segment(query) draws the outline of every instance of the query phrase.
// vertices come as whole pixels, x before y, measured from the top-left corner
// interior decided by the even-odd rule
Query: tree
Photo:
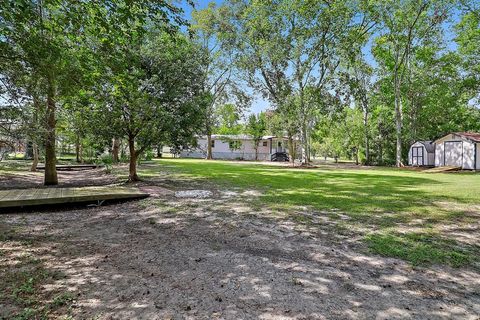
[[[473,93],[474,98],[477,105],[480,103],[480,63],[478,58],[480,55],[480,5],[478,1],[470,0],[460,0],[461,6],[463,13],[458,24],[453,27],[456,34],[455,42],[458,44],[458,52],[463,61],[462,62],[462,73],[466,75],[464,82]]]
[[[236,64],[245,74],[249,85],[268,99],[285,118],[293,116],[297,118],[298,127],[295,133],[301,137],[302,153],[302,161],[306,164],[309,160],[309,136],[312,124],[310,120],[318,105],[310,104],[306,94],[307,88],[314,88],[321,92],[332,89],[329,86],[339,64],[339,49],[347,38],[347,30],[354,24],[352,7],[349,2],[341,1],[322,2],[316,1],[288,1],[268,2],[231,0],[225,6],[230,10],[225,12],[228,33],[220,31],[220,37],[228,39],[228,43],[234,47]]]
[[[372,94],[373,88],[373,83],[372,79],[373,75],[373,70],[361,57],[357,56],[351,60],[347,64],[344,72],[340,73],[340,82],[345,85],[348,97],[346,99],[351,98],[354,106],[362,111],[363,133],[364,141],[363,143],[365,155],[365,163],[370,165],[370,134],[369,121],[371,116],[370,95]]]
[[[225,106],[233,107],[237,110],[232,110],[232,113],[241,114],[249,103],[249,99],[240,88],[237,83],[239,79],[234,77],[235,71],[235,66],[232,60],[231,46],[226,45],[223,38],[216,35],[227,32],[226,25],[223,20],[225,11],[224,7],[217,8],[215,3],[211,2],[208,7],[202,10],[196,10],[192,12],[193,23],[191,29],[195,35],[195,39],[204,53],[204,60],[202,64],[203,72],[203,78],[201,79],[203,96],[206,98],[205,105],[206,109],[204,121],[205,128],[204,130],[207,137],[207,159],[212,159],[212,134],[218,126],[221,126],[219,117],[224,111]]]
[[[409,66],[409,62],[413,54],[417,48],[437,35],[440,30],[441,24],[447,17],[448,8],[447,7],[448,3],[444,1],[416,0],[396,1],[391,0],[377,2],[375,8],[381,33],[375,40],[374,54],[376,59],[381,63],[392,79],[394,91],[394,102],[396,133],[396,166],[402,166],[402,139],[403,109],[402,88]]]
[[[237,107],[233,104],[227,103],[228,104],[219,105],[216,110],[214,117],[216,119],[216,126],[212,129],[214,133],[225,135],[233,135],[240,134],[243,128],[240,122],[243,116],[241,113],[242,109]]]
[[[123,137],[127,140],[130,155],[129,168],[129,181],[135,181],[139,180],[137,173],[137,159],[142,153],[153,145],[166,143],[178,147],[182,146],[197,133],[200,120],[204,113],[200,92],[201,88],[199,79],[202,75],[200,54],[198,48],[183,35],[152,31],[141,36],[137,34],[129,36],[130,40],[127,44],[115,47],[113,54],[105,64],[105,76],[97,89],[102,94],[103,100],[93,105],[94,111],[99,120],[108,125],[110,137]],[[159,47],[162,51],[158,52]]]
[[[0,39],[2,75],[8,77],[13,75],[13,70],[23,76],[13,80],[29,78],[28,82],[10,81],[12,85],[23,90],[23,94],[34,101],[33,105],[45,105],[45,116],[44,120],[45,136],[43,140],[45,151],[45,170],[44,185],[57,185],[55,144],[56,134],[56,114],[59,102],[74,91],[79,78],[83,72],[78,72],[78,54],[81,43],[79,39],[86,14],[83,4],[74,2],[38,1],[21,0],[19,1],[2,1],[0,5],[1,18],[0,29]]]
[[[257,114],[259,115],[252,114],[248,117],[248,121],[246,125],[246,133],[252,136],[255,152],[255,160],[258,160],[258,150],[259,144],[265,134],[266,130],[265,114],[263,113]]]

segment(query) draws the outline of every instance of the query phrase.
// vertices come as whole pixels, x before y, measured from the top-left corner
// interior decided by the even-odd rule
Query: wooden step
[[[97,187],[61,188],[57,187],[29,189],[22,189],[0,190],[0,208],[9,208],[45,205],[76,203],[94,202],[106,200],[114,200],[127,199],[144,198],[149,196],[149,194],[132,187],[114,186],[99,186]]]
[[[430,173],[438,173],[445,172],[458,171],[462,169],[461,167],[457,166],[441,166],[439,167],[431,168],[423,171],[423,172]]]

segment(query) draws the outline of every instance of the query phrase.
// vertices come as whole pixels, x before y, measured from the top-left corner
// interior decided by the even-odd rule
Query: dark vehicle
[[[273,153],[271,157],[271,161],[282,162],[287,162],[289,161],[289,157],[287,153],[285,152],[275,152],[277,153]]]

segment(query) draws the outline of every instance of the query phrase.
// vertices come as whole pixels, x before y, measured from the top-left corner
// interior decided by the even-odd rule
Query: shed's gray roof
[[[432,141],[416,141],[424,145],[426,150],[428,153],[432,153],[435,152],[435,143]]]

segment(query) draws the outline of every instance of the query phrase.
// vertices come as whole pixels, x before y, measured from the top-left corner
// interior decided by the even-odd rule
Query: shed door
[[[420,166],[424,165],[424,148],[422,147],[412,147],[412,165],[415,166]]]
[[[444,165],[447,166],[451,166],[462,167],[463,157],[463,146],[461,141],[446,141],[444,144],[444,150],[445,154],[444,159]]]

